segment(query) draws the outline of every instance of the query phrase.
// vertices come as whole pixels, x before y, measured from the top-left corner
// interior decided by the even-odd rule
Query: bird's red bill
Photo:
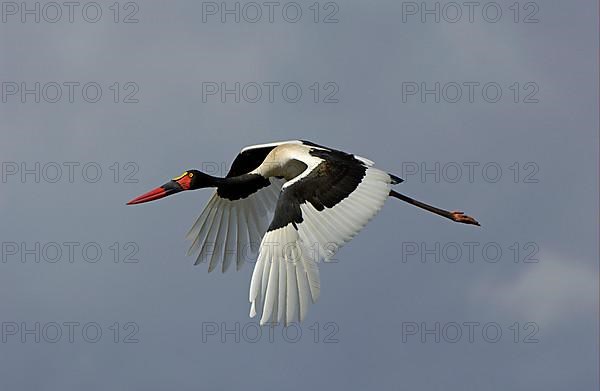
[[[127,205],[143,203],[159,199],[164,197],[168,195],[168,193],[163,187],[159,187],[154,189],[135,198],[128,202],[127,201]]]

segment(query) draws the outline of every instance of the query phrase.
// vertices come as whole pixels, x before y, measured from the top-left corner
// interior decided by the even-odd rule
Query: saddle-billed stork
[[[374,167],[373,162],[365,158],[305,141],[295,140],[245,147],[235,159],[226,177],[219,178],[191,169],[163,185],[132,200],[127,204],[138,204],[162,198],[182,191],[211,187],[217,188],[186,237],[193,241],[187,255],[198,253],[195,265],[206,259],[209,273],[221,263],[223,273],[235,260],[238,271],[247,259],[257,259],[251,279],[249,298],[251,305],[250,316],[254,317],[258,308],[262,307],[261,324],[282,322],[286,324],[304,319],[310,302],[317,302],[320,290],[319,274],[317,262],[330,260],[340,246],[352,239],[381,208],[389,195],[459,223],[479,225],[477,221],[461,212],[444,210],[425,204],[392,190],[391,186],[400,183],[402,179]]]

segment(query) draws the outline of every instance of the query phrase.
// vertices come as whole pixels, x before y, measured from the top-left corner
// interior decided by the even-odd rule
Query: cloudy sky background
[[[479,389],[586,390],[598,388],[598,5],[593,1],[538,1],[537,23],[521,23],[533,9],[521,9],[519,24],[513,21],[512,1],[498,2],[504,14],[497,23],[485,22],[478,7],[472,24],[465,13],[458,23],[421,23],[418,15],[402,20],[402,2],[338,2],[337,23],[314,23],[310,3],[302,3],[303,15],[298,23],[286,23],[277,7],[274,23],[220,22],[218,14],[202,21],[202,2],[149,2],[138,3],[137,23],[115,23],[108,2],[98,23],[85,22],[78,7],[70,24],[65,13],[58,23],[21,23],[18,15],[8,15],[0,25],[0,79],[3,83],[98,82],[104,94],[98,103],[86,103],[77,88],[73,104],[64,96],[57,104],[9,94],[0,105],[2,114],[0,154],[4,167],[63,164],[63,177],[55,183],[19,174],[4,176],[0,184],[0,236],[4,244],[0,278],[0,312],[4,330],[0,358],[1,389],[145,389],[238,389],[242,387],[301,389],[359,389],[373,384],[384,389]],[[481,221],[483,228],[456,225],[393,199],[360,235],[338,253],[339,262],[321,266],[322,298],[312,306],[297,343],[289,343],[277,327],[271,343],[267,327],[256,344],[236,335],[203,335],[203,323],[249,330],[247,294],[252,264],[237,272],[207,274],[205,264],[194,267],[183,238],[211,193],[207,189],[136,207],[125,207],[125,202],[189,168],[225,167],[244,145],[298,138],[369,156],[380,167],[406,177],[399,190],[440,207],[465,210]],[[202,83],[266,82],[297,82],[304,92],[298,103],[286,103],[277,89],[275,102],[222,102],[215,95],[202,102]],[[459,102],[422,103],[417,95],[403,101],[402,84],[408,83],[497,82],[504,93],[498,103],[486,103],[477,87],[473,103],[464,96]],[[487,342],[477,327],[472,344],[464,334],[456,343],[401,333],[404,325],[423,322],[429,328],[454,322],[497,323],[504,334],[497,343]],[[97,344],[84,341],[79,327],[71,344],[65,334],[57,343],[9,334],[6,328],[69,322],[100,324],[103,334]],[[478,242],[474,263],[464,253],[458,262],[420,262],[418,254],[403,259],[403,247],[412,242],[427,245]],[[79,242],[72,264],[65,254],[55,263],[6,254],[9,243],[41,244]],[[457,182],[405,174],[413,165],[434,167],[437,161],[443,168],[454,162],[465,169]],[[310,85],[336,82],[338,103],[314,103]],[[114,263],[111,247],[117,241],[121,249],[126,242],[136,243],[138,263]],[[97,263],[83,261],[80,248],[93,241],[104,251]],[[504,253],[496,264],[482,259],[481,248],[487,243],[497,243]],[[83,180],[80,167],[91,162],[103,168],[96,184]],[[502,175],[495,184],[485,180],[481,168],[489,163],[502,167]],[[138,103],[123,103],[126,82],[136,83]],[[538,103],[523,103],[527,82],[536,82]],[[522,259],[533,248],[539,263],[514,262],[514,242]],[[126,322],[135,322],[137,343],[124,343]],[[63,162],[79,162],[72,184]],[[134,162],[136,183],[126,183],[127,163]],[[478,162],[473,182],[468,180],[465,162]],[[120,82],[119,103],[114,103],[110,86]],[[522,90],[517,104],[509,87],[517,82]],[[111,326],[117,321],[121,330],[116,344]],[[321,1],[321,20],[332,10]],[[120,21],[132,10],[121,3]],[[523,343],[533,329],[537,343]],[[513,178],[515,161],[520,164],[517,184]],[[520,329],[517,343],[513,342],[515,321]],[[119,163],[117,184],[110,168]]]

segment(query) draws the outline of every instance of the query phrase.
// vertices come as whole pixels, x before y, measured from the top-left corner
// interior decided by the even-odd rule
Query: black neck
[[[236,200],[247,197],[261,189],[270,185],[270,180],[258,174],[244,174],[242,175],[227,178],[215,178],[219,196],[231,200]]]

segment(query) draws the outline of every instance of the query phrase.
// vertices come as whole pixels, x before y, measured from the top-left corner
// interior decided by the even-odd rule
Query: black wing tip
[[[397,176],[390,173],[388,173],[392,181],[392,184],[398,184],[403,182],[405,181],[401,178]]]
[[[302,144],[307,146],[312,147],[319,148],[327,150],[331,150],[331,149],[325,146],[306,140],[299,140]]]

